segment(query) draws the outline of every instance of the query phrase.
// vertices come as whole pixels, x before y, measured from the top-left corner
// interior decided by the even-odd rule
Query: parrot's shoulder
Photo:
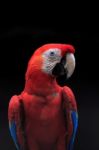
[[[62,89],[62,93],[63,99],[65,102],[69,102],[71,105],[73,109],[77,110],[77,106],[75,97],[73,92],[70,87],[66,86],[65,85]]]
[[[12,96],[10,100],[9,107],[15,108],[16,107],[17,108],[19,104],[19,96],[15,95],[13,96]]]
[[[20,106],[19,100],[19,96],[15,95],[11,97],[9,104],[8,116],[9,118],[13,118],[15,113],[17,113],[19,110],[19,104]]]
[[[67,86],[65,86],[62,88],[62,92],[70,99],[74,99],[75,97],[73,92],[71,88]]]

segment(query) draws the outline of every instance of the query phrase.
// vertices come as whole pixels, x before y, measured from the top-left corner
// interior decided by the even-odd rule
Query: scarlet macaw
[[[24,90],[22,91],[20,95],[16,95],[11,98],[9,105],[8,113],[9,123],[10,132],[16,146],[17,150],[72,150],[77,129],[78,123],[78,118],[77,107],[74,94],[70,88],[66,86],[62,87],[58,85],[56,81],[56,77],[66,74],[68,79],[73,73],[75,68],[75,59],[74,54],[75,50],[72,45],[64,44],[45,44],[36,50],[32,56],[28,64],[26,75],[26,79],[25,86]]]

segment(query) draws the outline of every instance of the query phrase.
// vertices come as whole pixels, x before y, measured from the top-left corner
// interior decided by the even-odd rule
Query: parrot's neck
[[[59,88],[58,84],[57,83],[55,78],[44,73],[41,73],[37,74],[33,73],[31,78],[30,78],[27,80],[26,81],[25,87],[24,91],[28,93],[29,94],[35,94],[39,95],[44,96],[57,91]]]

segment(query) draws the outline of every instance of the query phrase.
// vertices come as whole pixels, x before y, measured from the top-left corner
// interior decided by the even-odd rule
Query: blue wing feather
[[[77,112],[73,111],[72,110],[71,115],[73,126],[73,131],[71,139],[69,145],[68,150],[72,150],[73,148],[73,146],[75,138],[78,125],[78,116]]]
[[[9,127],[11,135],[16,146],[17,150],[20,150],[17,137],[16,130],[16,125],[14,121],[10,122],[9,123]]]

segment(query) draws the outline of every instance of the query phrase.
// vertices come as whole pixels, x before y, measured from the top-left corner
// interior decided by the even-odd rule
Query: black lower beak
[[[53,69],[52,74],[56,76],[56,77],[63,76],[63,75],[67,76],[67,71],[65,67],[64,69],[64,67],[66,63],[66,57],[65,56],[61,59],[60,63],[57,63],[55,67]]]
[[[56,77],[59,76],[67,74],[67,73],[66,69],[65,69],[63,64],[61,63],[57,63],[52,72],[52,74],[56,76]]]

